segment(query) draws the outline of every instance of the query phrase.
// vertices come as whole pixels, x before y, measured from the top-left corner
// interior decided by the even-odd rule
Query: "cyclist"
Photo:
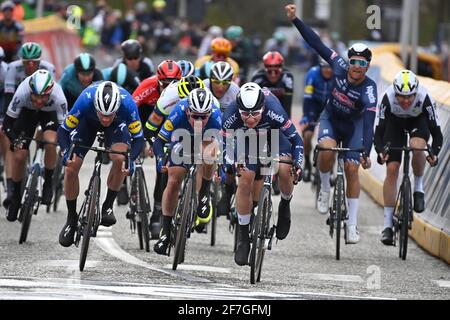
[[[398,173],[402,159],[402,151],[390,151],[387,155],[383,156],[383,149],[388,141],[394,147],[406,146],[406,140],[403,133],[406,129],[410,134],[410,146],[414,148],[425,148],[431,134],[433,138],[432,151],[433,157],[425,157],[424,151],[413,151],[412,164],[414,176],[414,211],[420,213],[424,211],[425,207],[423,183],[423,177],[426,160],[433,166],[438,162],[438,155],[443,143],[443,137],[437,115],[435,103],[424,87],[420,85],[417,76],[409,70],[402,70],[396,75],[392,85],[384,93],[379,110],[379,122],[376,128],[374,142],[380,164],[386,163],[386,176],[383,187],[384,203],[384,228],[382,232],[381,242],[386,245],[393,245],[393,238],[392,221],[396,198]]]
[[[154,112],[158,100],[161,94],[168,85],[181,79],[181,69],[175,61],[171,60],[163,60],[158,66],[156,75],[144,80],[133,93],[133,98],[138,107],[141,121],[145,121],[144,135],[151,146],[153,142],[152,139],[157,133],[156,129],[151,123],[155,124],[162,123],[163,119],[163,115],[159,115]],[[164,180],[161,172],[156,171],[156,175],[155,186],[153,194],[154,200],[153,202],[154,206],[152,215],[150,221],[150,231],[153,240],[159,237],[161,210],[161,206],[162,196],[164,188],[163,184]],[[153,135],[149,135],[150,130],[150,134],[154,133]]]
[[[60,123],[62,123],[67,112],[67,102],[61,87],[54,82],[52,74],[46,70],[40,69],[24,80],[18,87],[8,108],[5,116],[3,129],[11,143],[10,148],[13,152],[12,163],[12,192],[11,201],[7,211],[7,219],[14,222],[17,218],[17,213],[20,208],[21,196],[21,186],[27,160],[28,150],[30,144],[30,140],[22,142],[17,140],[23,132],[26,137],[33,137],[38,124],[41,125],[43,132],[43,140],[56,143],[57,137],[56,131]],[[52,184],[52,178],[56,163],[56,145],[47,144],[45,147],[45,160],[44,158],[45,169],[42,199],[41,203],[48,205],[51,203],[53,193]]]
[[[278,51],[270,51],[263,55],[264,68],[257,71],[252,77],[251,81],[256,83],[263,87],[267,87],[280,101],[289,118],[291,118],[291,113],[294,79],[292,73],[287,70],[284,66],[284,58]]]
[[[66,223],[60,233],[59,242],[62,246],[67,247],[73,244],[75,230],[77,223],[77,199],[79,192],[79,172],[86,154],[88,150],[76,147],[73,152],[72,158],[68,159],[71,142],[77,140],[81,145],[89,147],[95,142],[97,131],[103,131],[105,135],[105,145],[115,151],[126,152],[131,145],[129,170],[123,170],[124,155],[110,154],[112,164],[107,181],[108,188],[106,198],[102,206],[101,225],[110,226],[116,223],[112,208],[118,191],[126,175],[132,175],[134,170],[134,161],[140,153],[144,144],[142,131],[136,105],[128,92],[111,81],[104,81],[93,84],[84,90],[63,123],[58,129],[58,142],[61,148],[63,156],[63,163],[66,167],[64,179],[64,188],[68,212]]]
[[[177,61],[177,63],[179,66],[182,72],[182,77],[185,77],[194,74],[195,70],[195,68],[192,62],[187,60],[181,60]]]
[[[233,68],[234,72],[233,80],[239,85],[239,65],[234,59],[230,58],[230,55],[232,48],[230,41],[224,38],[219,37],[211,40],[211,55],[207,55],[200,58],[195,61],[194,65],[196,69],[196,75],[202,79],[208,78],[210,74],[210,68],[214,62],[221,61],[225,61],[229,63]]]
[[[142,56],[143,50],[141,45],[138,40],[129,39],[121,43],[121,48],[123,56],[115,61],[113,67],[117,66],[119,63],[123,63],[133,71],[137,73],[140,80],[140,82],[154,74],[154,65],[151,59]]]
[[[306,75],[303,103],[303,116],[300,122],[300,128],[304,142],[305,152],[305,163],[303,179],[304,182],[310,182],[311,168],[310,155],[312,147],[312,138],[320,115],[326,104],[331,91],[333,70],[328,63],[323,58],[319,58],[319,66],[313,66]]]
[[[68,103],[69,111],[70,111],[78,97],[84,89],[94,82],[97,81],[103,80],[103,75],[96,67],[96,62],[92,55],[85,53],[80,53],[74,60],[73,64],[68,65],[63,72],[59,83],[63,89],[65,95]]]
[[[128,67],[125,63],[120,63],[112,68],[102,69],[104,80],[108,80],[114,82],[125,89],[131,94],[136,90],[140,83],[140,80],[137,74]]]
[[[244,168],[239,170],[241,174],[236,193],[236,206],[239,224],[237,245],[234,258],[238,265],[248,265],[248,256],[250,248],[249,228],[252,206],[252,191],[260,185],[259,190],[263,181],[260,170],[260,157],[257,162],[249,158],[268,153],[261,149],[263,143],[258,141],[258,153],[253,155],[249,144],[254,141],[241,141],[240,130],[244,138],[247,134],[254,135],[258,138],[264,136],[271,137],[272,132],[267,129],[277,129],[281,131],[278,142],[279,150],[269,150],[273,156],[279,155],[281,159],[288,160],[293,159],[297,176],[301,177],[301,168],[303,156],[303,142],[294,125],[288,117],[279,100],[266,88],[262,89],[258,84],[250,82],[242,86],[235,102],[227,108],[223,116],[222,134],[224,138],[224,162],[229,166],[234,165],[236,157],[235,150],[230,150],[229,145],[240,144],[245,144],[245,163]],[[278,217],[276,235],[278,239],[283,240],[289,233],[291,220],[290,203],[292,198],[293,184],[291,173],[291,166],[284,164],[280,164],[278,173],[280,182],[281,198],[278,208]],[[230,134],[230,130],[239,130],[234,135]],[[253,202],[260,195],[254,194]]]
[[[236,97],[239,92],[239,87],[232,81],[233,75],[233,70],[230,64],[223,61],[213,63],[209,79],[204,79],[205,87],[211,90],[214,97],[218,99],[222,113],[236,100]],[[234,172],[225,172],[224,191],[218,206],[218,215],[222,215],[226,216],[230,210],[231,198],[235,191],[236,188]]]
[[[214,105],[214,99],[211,93],[208,89],[198,88],[190,92],[188,98],[185,98],[178,103],[172,111],[160,131],[154,143],[154,150],[158,160],[159,166],[164,171],[168,170],[168,182],[163,194],[162,209],[163,214],[162,225],[159,239],[154,247],[154,251],[159,254],[166,254],[169,243],[172,218],[178,202],[173,199],[177,199],[183,179],[191,164],[189,161],[177,161],[174,155],[180,146],[185,154],[194,155],[194,149],[200,147],[202,151],[202,163],[200,167],[202,174],[201,185],[198,197],[198,207],[196,208],[197,222],[201,224],[206,224],[211,219],[212,213],[212,207],[210,201],[210,186],[214,171],[214,162],[204,161],[207,160],[214,160],[216,156],[216,149],[214,135],[209,135],[210,139],[203,135],[209,129],[215,130],[217,135],[221,127],[221,113],[219,108]],[[203,139],[202,138],[202,146],[194,146],[194,143],[184,141],[184,137],[180,143],[179,137],[175,137],[176,130],[186,130],[190,133],[191,137],[201,131]],[[171,142],[173,146],[166,166],[162,163],[164,154],[163,147],[166,142]]]
[[[364,147],[367,155],[371,152],[377,101],[377,87],[375,82],[366,75],[372,56],[371,50],[365,45],[361,43],[354,44],[348,51],[348,64],[343,58],[323,44],[318,35],[302,21],[295,16],[296,6],[292,4],[285,7],[289,20],[294,24],[308,44],[324,59],[329,63],[333,70],[333,83],[330,95],[326,106],[320,117],[318,142],[320,147],[326,148],[335,147],[341,140],[343,147],[354,149]],[[359,205],[360,185],[358,172],[360,164],[366,169],[370,168],[371,163],[369,158],[365,159],[357,152],[347,152],[345,156],[345,172],[347,180],[348,219],[347,228],[347,243],[356,244],[359,240],[359,233],[357,229],[357,218]],[[329,207],[330,185],[330,174],[335,158],[335,152],[321,152],[318,159],[321,182],[321,188],[318,199],[318,209],[320,213],[327,214]]]
[[[230,41],[232,45],[232,50],[230,56],[232,58],[238,63],[240,70],[240,81],[243,83],[247,82],[247,76],[251,61],[253,52],[252,45],[248,39],[243,36],[244,31],[242,27],[238,25],[232,25],[227,28],[224,35],[226,39]]]

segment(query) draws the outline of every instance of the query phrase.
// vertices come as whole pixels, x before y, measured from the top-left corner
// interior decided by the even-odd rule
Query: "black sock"
[[[311,167],[310,158],[309,153],[307,156],[305,153],[304,157],[305,163],[305,168],[307,168]]]
[[[17,181],[19,182],[13,181],[12,182],[12,190],[13,200],[14,198],[16,202],[20,202],[21,198],[21,189],[22,181]]]
[[[202,183],[201,188],[199,194],[200,195],[209,195],[210,186],[211,182],[211,180],[207,180],[203,178],[202,179]]]
[[[8,194],[12,194],[13,192],[13,182],[12,178],[7,178],[6,182],[7,184],[7,190]]]
[[[234,183],[230,185],[226,184],[225,183],[225,187],[226,193],[229,198],[229,200],[235,191],[235,185]]]
[[[170,230],[172,222],[172,217],[164,215],[163,216],[162,226],[163,228],[163,234],[164,234],[168,235],[170,232]]]
[[[50,184],[50,185],[52,184],[52,180],[54,171],[54,169],[49,169],[45,168],[45,172],[44,177],[45,181],[44,184]]]
[[[117,195],[118,191],[114,191],[108,188],[107,195],[105,200],[103,204],[103,206],[106,206],[108,208],[112,208]]]
[[[67,222],[72,225],[75,225],[76,223],[77,217],[77,213],[76,209],[77,205],[77,199],[73,199],[75,200],[66,200],[67,207],[68,209],[68,213]]]

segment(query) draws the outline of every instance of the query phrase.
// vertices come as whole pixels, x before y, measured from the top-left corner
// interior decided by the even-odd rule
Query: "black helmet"
[[[77,73],[82,72],[92,72],[94,71],[96,67],[96,63],[94,58],[90,54],[86,53],[82,53],[76,57],[74,61],[74,66]]]
[[[139,84],[139,81],[136,74],[131,70],[123,63],[121,63],[112,69],[110,76],[110,81],[114,82],[124,88],[129,92],[131,93],[136,89]]]
[[[365,44],[361,43],[357,43],[355,44],[349,48],[348,52],[348,56],[349,60],[352,56],[358,56],[363,57],[369,62],[371,61],[372,57],[372,53],[370,49]]]
[[[123,57],[127,59],[136,59],[142,56],[142,47],[140,43],[136,40],[132,39],[129,39],[121,43],[121,49],[123,53]]]

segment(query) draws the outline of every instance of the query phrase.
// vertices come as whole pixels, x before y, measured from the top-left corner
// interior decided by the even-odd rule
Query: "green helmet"
[[[20,56],[22,59],[29,60],[40,59],[42,51],[40,45],[34,42],[28,42],[24,44],[23,44],[20,50]]]
[[[241,37],[243,33],[243,28],[240,26],[235,25],[228,27],[225,32],[225,37],[229,40],[235,40]]]

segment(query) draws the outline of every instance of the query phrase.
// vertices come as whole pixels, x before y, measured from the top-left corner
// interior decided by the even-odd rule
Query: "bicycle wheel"
[[[29,185],[27,184],[24,191],[25,194],[23,204],[21,205],[20,214],[22,222],[21,233],[20,232],[19,245],[26,241],[34,209],[34,205],[37,200],[38,194],[37,187],[40,171],[39,173],[39,168],[33,168],[30,178]]]
[[[340,248],[341,228],[341,224],[343,219],[342,214],[343,216],[343,207],[345,206],[344,199],[344,183],[343,176],[339,175],[336,179],[335,193],[336,201],[335,213],[336,231],[336,260],[340,260]]]
[[[138,213],[138,205],[139,197],[138,192],[138,187],[137,168],[136,170],[136,174],[132,177],[130,185],[131,185],[130,191],[129,208],[130,216],[135,218],[138,239],[140,251],[144,249],[144,242],[142,236],[143,236],[141,218],[139,214]]]
[[[188,224],[188,220],[191,215],[191,195],[193,190],[193,184],[192,179],[188,179],[181,198],[180,205],[181,211],[176,213],[181,215],[177,219],[175,226],[175,250],[172,268],[175,271],[179,263],[184,260],[184,250],[187,238],[187,233],[189,228]]]
[[[212,184],[213,188],[212,199],[213,211],[211,219],[211,234],[210,245],[213,246],[215,245],[216,237],[217,217],[217,213],[219,200],[220,192],[220,183],[213,181]]]
[[[402,186],[402,193],[401,204],[402,208],[401,215],[400,238],[400,256],[402,260],[406,260],[407,253],[408,239],[408,232],[409,228],[408,227],[410,210],[412,210],[411,205],[411,194],[410,183],[409,179],[405,179],[405,180]]]
[[[252,233],[252,247],[250,253],[250,265],[251,269],[250,276],[250,280],[251,284],[255,284],[256,281],[260,281],[261,272],[265,249],[265,240],[266,222],[266,218],[268,213],[269,205],[269,200],[270,194],[268,189],[264,188],[261,194],[258,205],[258,210],[253,222]]]
[[[93,232],[94,219],[96,214],[98,198],[99,198],[99,190],[100,176],[94,176],[90,185],[89,192],[89,200],[87,204],[87,220],[84,226],[83,225],[82,241],[79,266],[80,271],[83,271],[85,264],[91,235]]]
[[[60,156],[58,156],[56,168],[55,168],[53,180],[54,194],[53,211],[56,212],[58,207],[59,201],[63,193],[64,177],[64,168],[62,164],[62,160]]]
[[[143,176],[144,174],[142,168],[138,168],[136,172],[136,176],[138,183],[138,213],[140,217],[141,233],[141,237],[145,247],[145,251],[148,252],[150,251],[150,244],[149,223],[148,217],[149,213],[149,207],[150,209],[148,198],[148,194],[146,194],[145,185],[145,180]]]

